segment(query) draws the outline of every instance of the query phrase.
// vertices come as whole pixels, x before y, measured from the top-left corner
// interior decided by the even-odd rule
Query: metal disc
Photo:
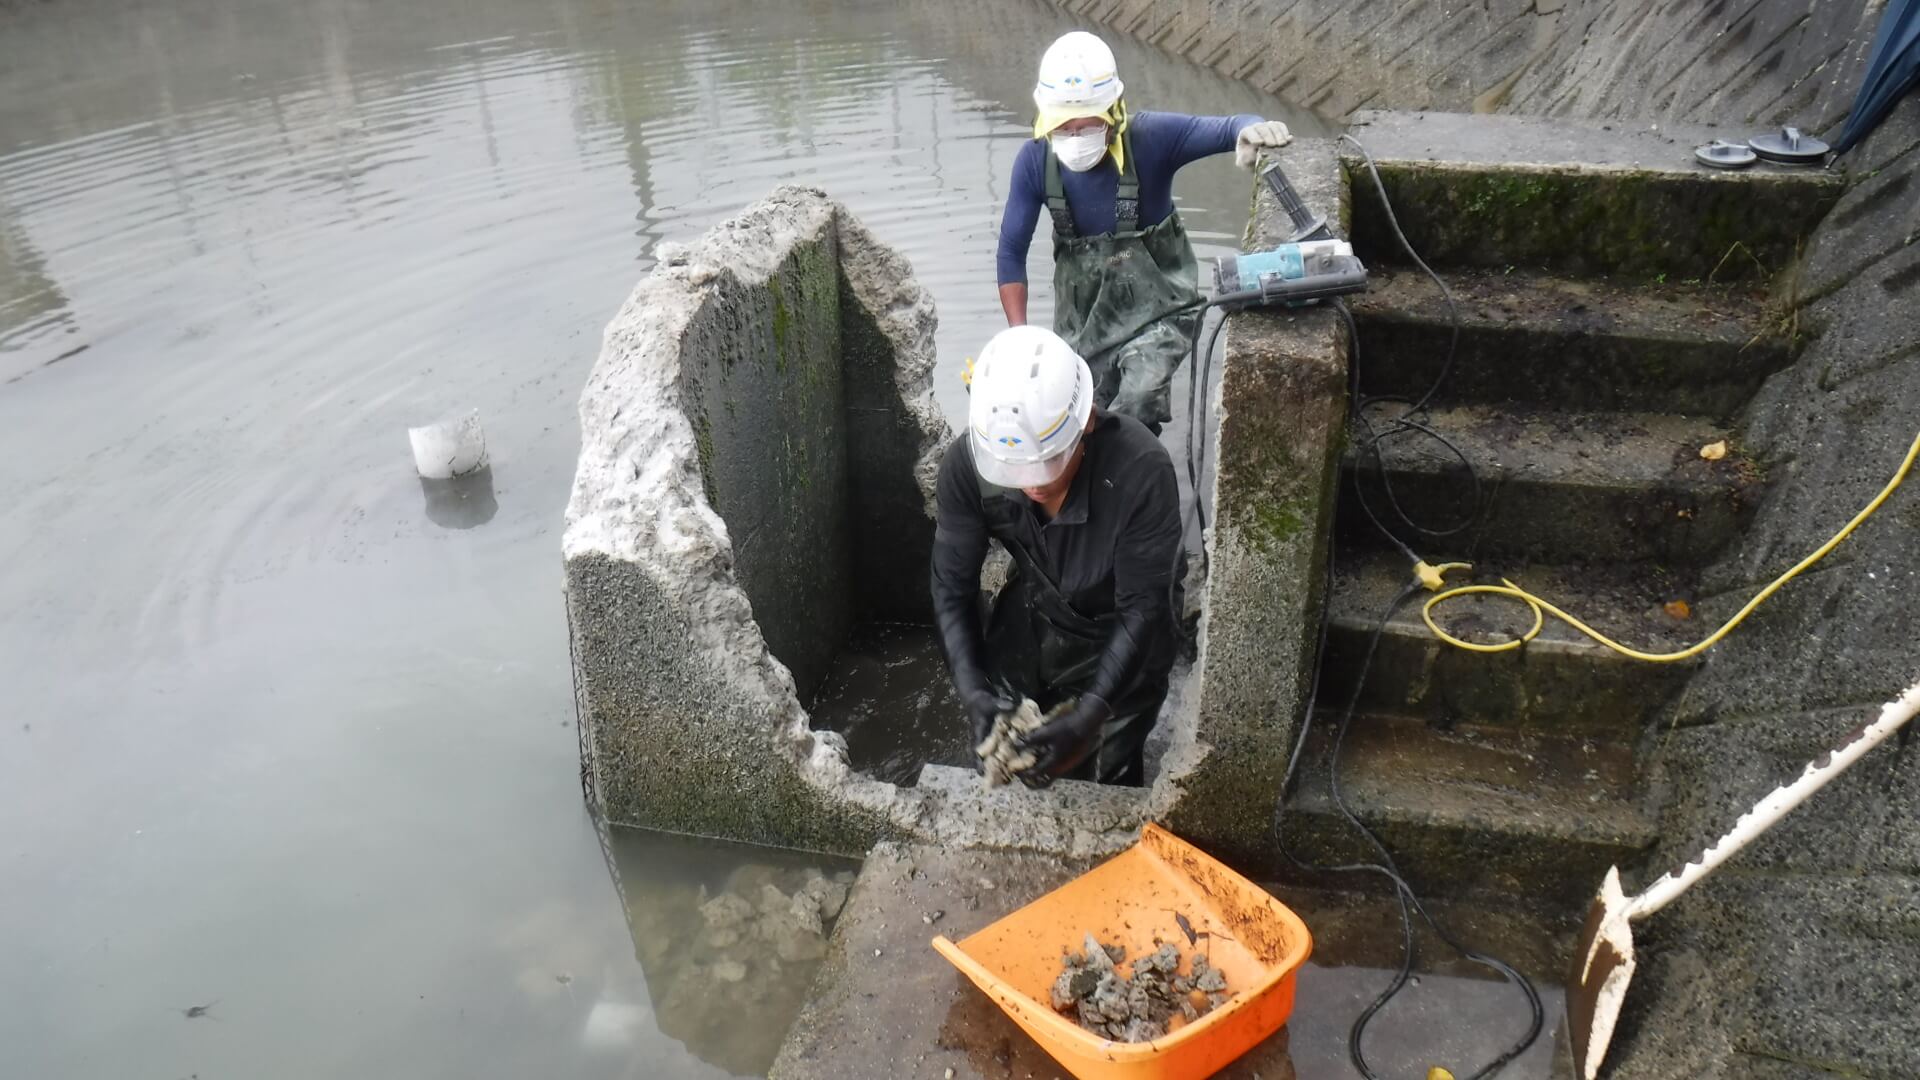
[[[1797,128],[1789,126],[1778,131],[1755,136],[1748,140],[1748,144],[1758,156],[1777,163],[1807,165],[1820,164],[1831,149],[1825,141],[1804,134]]]
[[[1697,160],[1708,166],[1724,169],[1741,169],[1753,165],[1757,159],[1755,151],[1746,146],[1724,140],[1716,140],[1712,143],[1696,148],[1694,153]]]

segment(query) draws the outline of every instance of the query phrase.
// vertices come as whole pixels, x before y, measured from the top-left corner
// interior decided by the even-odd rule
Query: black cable
[[[1350,335],[1352,413],[1364,458],[1370,456],[1389,506],[1401,523],[1424,536],[1437,537],[1455,534],[1471,526],[1480,516],[1481,480],[1470,459],[1455,443],[1417,418],[1439,391],[1454,366],[1460,330],[1459,312],[1450,290],[1415,251],[1398,224],[1372,157],[1358,140],[1344,133],[1341,138],[1354,144],[1366,162],[1393,231],[1412,261],[1436,283],[1447,305],[1451,327],[1447,355],[1435,380],[1416,401],[1393,396],[1361,397],[1359,391],[1361,359],[1357,326],[1345,302],[1334,301]],[[1349,1056],[1364,1078],[1379,1080],[1363,1054],[1364,1033],[1374,1017],[1408,984],[1416,953],[1412,917],[1416,912],[1442,942],[1471,962],[1492,969],[1520,989],[1529,1004],[1530,1024],[1524,1036],[1468,1078],[1478,1080],[1492,1075],[1532,1046],[1544,1025],[1544,1011],[1537,991],[1526,977],[1499,958],[1470,949],[1441,927],[1400,872],[1388,848],[1348,805],[1340,785],[1340,756],[1383,633],[1395,613],[1423,587],[1415,580],[1396,595],[1372,627],[1353,687],[1336,729],[1328,763],[1330,793],[1339,815],[1365,839],[1379,861],[1321,867],[1298,858],[1285,843],[1284,812],[1314,722],[1320,686],[1319,666],[1310,683],[1302,725],[1284,773],[1274,823],[1276,843],[1283,856],[1296,867],[1312,873],[1375,873],[1393,883],[1403,931],[1401,962],[1392,982],[1357,1016],[1349,1031]],[[1442,529],[1417,524],[1398,503],[1379,448],[1386,439],[1410,432],[1435,440],[1464,465],[1471,481],[1470,512],[1462,521]],[[1364,513],[1382,535],[1413,562],[1422,561],[1412,548],[1384,524],[1366,497],[1361,468],[1355,468],[1355,495]],[[1407,404],[1406,410],[1378,429],[1365,412],[1370,405],[1390,402]],[[1324,656],[1330,625],[1329,607],[1322,601],[1318,655]],[[1330,539],[1324,595],[1331,593],[1334,579],[1335,543]],[[1202,377],[1202,364],[1196,359],[1194,377]]]
[[[1201,484],[1205,469],[1205,418],[1202,404],[1205,400],[1206,384],[1210,382],[1211,358],[1226,320],[1224,313],[1214,324],[1204,351],[1200,349],[1199,340],[1208,312],[1222,304],[1219,299],[1203,299],[1188,306],[1198,310],[1189,338],[1189,371],[1190,381],[1187,420],[1187,466],[1202,559],[1202,581],[1210,574],[1210,558],[1206,537],[1207,526]]]

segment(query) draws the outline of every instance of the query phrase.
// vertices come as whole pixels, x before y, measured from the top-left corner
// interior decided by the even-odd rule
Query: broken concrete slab
[[[885,837],[1081,855],[1118,851],[1145,820],[1168,820],[1191,840],[1231,859],[1270,857],[1265,840],[1287,743],[1269,725],[1302,709],[1344,405],[1344,338],[1332,311],[1235,316],[1224,363],[1215,571],[1199,659],[1170,695],[1161,720],[1169,729],[1151,788],[983,792],[968,772],[929,767],[909,789],[856,773],[837,734],[812,730],[803,704],[856,619],[924,617],[931,476],[946,435],[927,398],[932,311],[907,266],[818,191],[785,187],[688,248],[671,249],[614,322],[582,403],[583,450],[567,534],[568,596],[589,789],[613,822],[852,854]],[[1330,143],[1292,147],[1288,166],[1307,198],[1338,213],[1345,192]],[[1262,202],[1254,238],[1267,242],[1276,208]],[[1274,664],[1276,643],[1291,659]]]
[[[692,247],[669,247],[608,328],[604,348],[581,399],[583,449],[566,520],[567,599],[588,778],[599,807],[614,822],[820,850],[854,852],[910,826],[919,810],[892,787],[852,775],[836,736],[811,732],[801,705],[855,618],[900,609],[924,590],[924,571],[909,574],[912,550],[930,545],[929,480],[949,433],[931,401],[933,307],[902,261],[819,191],[788,186],[718,227]],[[854,528],[875,515],[887,517],[889,540],[910,553],[895,563],[869,558]]]
[[[1355,115],[1352,132],[1371,152],[1402,232],[1429,264],[1548,269],[1562,273],[1613,275],[1648,283],[1694,279],[1725,281],[1769,278],[1785,269],[1845,188],[1844,179],[1823,170],[1764,165],[1733,173],[1696,164],[1692,149],[1724,133],[1703,125],[1420,112],[1364,112]],[[1356,250],[1368,261],[1405,262],[1362,157],[1343,145],[1342,162],[1354,181]]]

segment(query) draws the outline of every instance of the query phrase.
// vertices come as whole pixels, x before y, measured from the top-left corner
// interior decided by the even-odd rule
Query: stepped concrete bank
[[[1870,0],[1777,0],[1707,5],[1571,0],[1383,5],[1317,0],[1255,0],[1225,7],[1200,0],[1056,0],[1107,28],[1136,35],[1344,120],[1361,108],[1438,109],[1611,119],[1640,130],[1689,120],[1744,134],[1787,123],[1831,137],[1850,105],[1884,4]],[[1613,1058],[1615,1075],[1641,1077],[1920,1076],[1920,982],[1920,833],[1920,766],[1910,745],[1875,754],[1698,890],[1640,929],[1642,965]],[[1766,261],[1772,319],[1791,353],[1767,361],[1757,390],[1693,380],[1684,408],[1734,419],[1736,443],[1768,481],[1767,494],[1721,554],[1700,573],[1697,626],[1712,626],[1766,581],[1826,539],[1884,484],[1915,432],[1920,375],[1920,102],[1910,97],[1843,162],[1844,191],[1793,258]],[[1689,855],[1920,673],[1920,508],[1905,490],[1877,518],[1712,652],[1642,741],[1662,839],[1628,884]],[[1640,407],[1634,388],[1615,386],[1622,407]]]

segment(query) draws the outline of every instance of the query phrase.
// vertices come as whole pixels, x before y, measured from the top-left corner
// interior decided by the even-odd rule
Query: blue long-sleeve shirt
[[[1205,116],[1142,111],[1130,118],[1130,168],[1138,179],[1141,229],[1162,222],[1172,211],[1172,180],[1178,169],[1195,160],[1234,149],[1239,131],[1262,118],[1253,115]],[[1045,162],[1048,150],[1044,140],[1029,140],[1016,156],[997,249],[998,284],[1027,283],[1026,262],[1033,233],[1045,207]],[[1118,173],[1111,155],[1089,171],[1078,173],[1061,168],[1062,184],[1076,228],[1084,236],[1114,231]]]

